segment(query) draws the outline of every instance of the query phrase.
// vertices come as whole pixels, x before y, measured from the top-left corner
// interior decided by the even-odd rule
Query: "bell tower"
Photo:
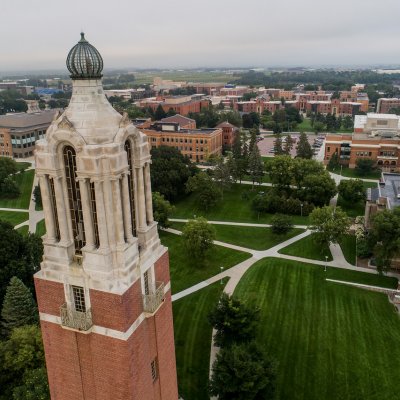
[[[51,396],[52,400],[151,400],[155,399],[174,400],[178,398],[177,387],[168,254],[167,249],[161,245],[153,218],[150,176],[150,154],[146,137],[131,124],[127,115],[122,116],[112,108],[104,94],[101,80],[103,61],[97,49],[87,42],[82,32],[80,41],[69,51],[67,65],[73,84],[73,91],[69,107],[61,114],[57,115],[48,129],[45,139],[36,143],[36,171],[40,182],[47,234],[43,237],[44,256],[40,271],[35,275],[35,281]]]

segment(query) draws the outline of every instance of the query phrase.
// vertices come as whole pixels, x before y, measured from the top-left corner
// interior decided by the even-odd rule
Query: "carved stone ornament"
[[[74,130],[75,130],[73,125],[66,115],[64,115],[61,120],[57,125],[59,129]]]
[[[119,125],[120,128],[123,128],[127,126],[131,123],[130,119],[127,113],[125,112],[124,112]]]

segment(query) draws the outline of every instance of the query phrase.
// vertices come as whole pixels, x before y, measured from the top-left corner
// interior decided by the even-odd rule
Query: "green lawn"
[[[223,286],[218,282],[173,303],[174,325],[175,343],[178,381],[179,393],[184,399],[197,400],[208,400],[207,390],[209,369],[212,329],[207,320],[207,315],[218,301]]]
[[[45,221],[44,219],[40,221],[39,221],[36,226],[36,234],[40,236],[43,236],[46,232]]]
[[[21,191],[21,195],[17,198],[13,199],[3,198],[0,195],[0,208],[13,208],[28,209],[29,207],[30,200],[33,182],[35,171],[31,170],[15,175],[15,179]]]
[[[302,122],[299,124],[297,126],[295,130],[299,132],[314,132],[314,131],[311,125],[311,120],[307,118],[304,118]]]
[[[172,218],[192,218],[195,216],[202,216],[209,220],[231,221],[240,222],[269,223],[274,214],[260,214],[259,219],[257,214],[252,210],[251,205],[252,200],[260,191],[265,192],[270,189],[267,187],[257,187],[252,192],[251,185],[246,185],[234,184],[231,189],[224,191],[224,198],[219,204],[208,211],[199,210],[195,204],[196,195],[192,194],[174,204],[176,208]],[[308,217],[295,216],[291,216],[293,224],[308,225]],[[249,199],[242,198],[247,195]],[[246,195],[242,194],[246,191]]]
[[[286,247],[279,251],[279,253],[288,255],[317,260],[325,261],[325,256],[328,255],[328,261],[332,261],[332,256],[328,246],[321,247],[320,245],[316,244],[311,235],[310,235]]]
[[[212,224],[216,232],[216,240],[256,250],[265,250],[291,238],[305,231],[302,229],[294,228],[289,232],[287,234],[279,235],[272,233],[271,228],[259,227],[234,226],[230,225],[220,225]],[[182,230],[184,226],[184,223],[174,222],[170,226],[175,229]]]
[[[379,400],[390,400],[399,398],[398,391],[398,380],[400,369],[396,361],[400,356],[400,318],[388,300],[386,295],[324,281],[326,276],[330,277],[330,271],[325,273],[321,267],[275,259],[266,259],[258,262],[243,277],[235,291],[235,295],[260,307],[261,311],[260,328],[257,335],[257,340],[278,362],[277,393],[276,400]],[[353,273],[355,279],[363,280],[363,273]],[[335,279],[343,279],[343,271],[339,271]],[[375,279],[384,278],[372,275]]]
[[[31,167],[31,163],[27,162],[17,162],[17,167],[19,171],[23,169],[27,169],[27,168]]]
[[[345,177],[353,178],[366,179],[374,179],[378,180],[381,176],[381,171],[375,171],[363,176],[358,175],[356,168],[352,169],[343,166],[341,171],[340,167],[335,169],[331,169],[327,167],[329,171],[333,172],[340,175],[340,174]]]
[[[345,235],[339,242],[341,248],[345,257],[345,258],[350,264],[355,265],[356,263],[356,240],[355,235]]]
[[[27,225],[25,225],[17,229],[18,232],[25,236],[28,235],[29,230],[29,226]]]
[[[218,246],[214,247],[200,266],[195,266],[190,256],[184,247],[182,238],[177,235],[160,231],[160,238],[162,243],[169,248],[172,293],[177,293],[200,282],[209,278],[221,272],[220,268],[223,267],[225,270],[251,257],[250,253],[241,252]]]
[[[0,211],[0,220],[6,221],[10,223],[14,226],[15,226],[29,219],[29,213],[27,212],[20,212],[4,211]]]

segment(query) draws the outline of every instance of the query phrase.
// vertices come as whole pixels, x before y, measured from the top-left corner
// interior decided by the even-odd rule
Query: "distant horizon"
[[[112,73],[114,71],[122,71],[128,73],[157,72],[163,73],[185,71],[197,71],[206,72],[219,71],[223,72],[232,71],[239,71],[260,70],[256,72],[265,72],[273,70],[286,69],[323,70],[331,69],[360,70],[400,70],[400,63],[398,64],[321,64],[317,65],[291,64],[281,65],[259,66],[208,66],[186,67],[181,66],[171,67],[137,67],[127,66],[105,67],[103,71],[104,74]],[[41,75],[46,74],[69,75],[69,71],[65,68],[38,68],[24,69],[4,70],[0,69],[0,79],[8,76]]]

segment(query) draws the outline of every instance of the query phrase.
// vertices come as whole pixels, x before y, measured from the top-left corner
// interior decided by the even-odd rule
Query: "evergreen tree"
[[[251,129],[250,132],[250,138],[249,149],[253,149],[254,144],[258,143],[257,142],[257,130],[255,129]]]
[[[229,154],[227,158],[227,163],[226,161],[227,168],[234,183],[238,180],[239,177],[238,164],[236,160],[232,155],[233,154]]]
[[[28,325],[37,324],[38,320],[38,311],[33,297],[31,293],[21,280],[14,276],[11,278],[10,283],[7,288],[3,303],[2,311],[1,313],[3,320],[3,325],[8,331],[12,331],[14,328]]]
[[[283,148],[282,145],[282,138],[279,132],[275,135],[274,148],[274,154],[276,155],[280,155],[284,154]]]
[[[262,178],[264,174],[264,165],[258,148],[257,143],[254,143],[252,150],[249,157],[249,163],[248,165],[249,173],[253,183],[253,189],[254,187],[254,182],[256,182],[260,183]]]
[[[166,117],[167,115],[160,103],[159,104],[154,114],[154,119],[158,121]]]
[[[242,155],[242,149],[241,136],[240,132],[236,132],[234,136],[234,138],[232,146],[232,153],[233,157],[236,161],[240,159]]]
[[[283,150],[284,154],[290,155],[294,145],[294,141],[290,134],[286,138],[285,145],[284,143]]]
[[[303,131],[300,135],[300,136],[298,144],[296,148],[296,156],[300,158],[311,159],[313,155],[313,151],[311,146],[307,138],[307,136]]]
[[[339,168],[340,164],[338,154],[336,151],[331,157],[328,163],[328,169],[332,171],[333,171],[337,168]]]
[[[218,182],[219,185],[222,191],[222,196],[223,194],[224,189],[229,188],[232,182],[231,172],[230,171],[229,167],[222,157],[220,157],[217,161],[216,165],[213,172],[214,172],[214,178],[216,182]]]
[[[42,209],[42,199],[41,195],[40,186],[38,185],[36,185],[33,192],[34,201],[36,206],[36,209]]]

